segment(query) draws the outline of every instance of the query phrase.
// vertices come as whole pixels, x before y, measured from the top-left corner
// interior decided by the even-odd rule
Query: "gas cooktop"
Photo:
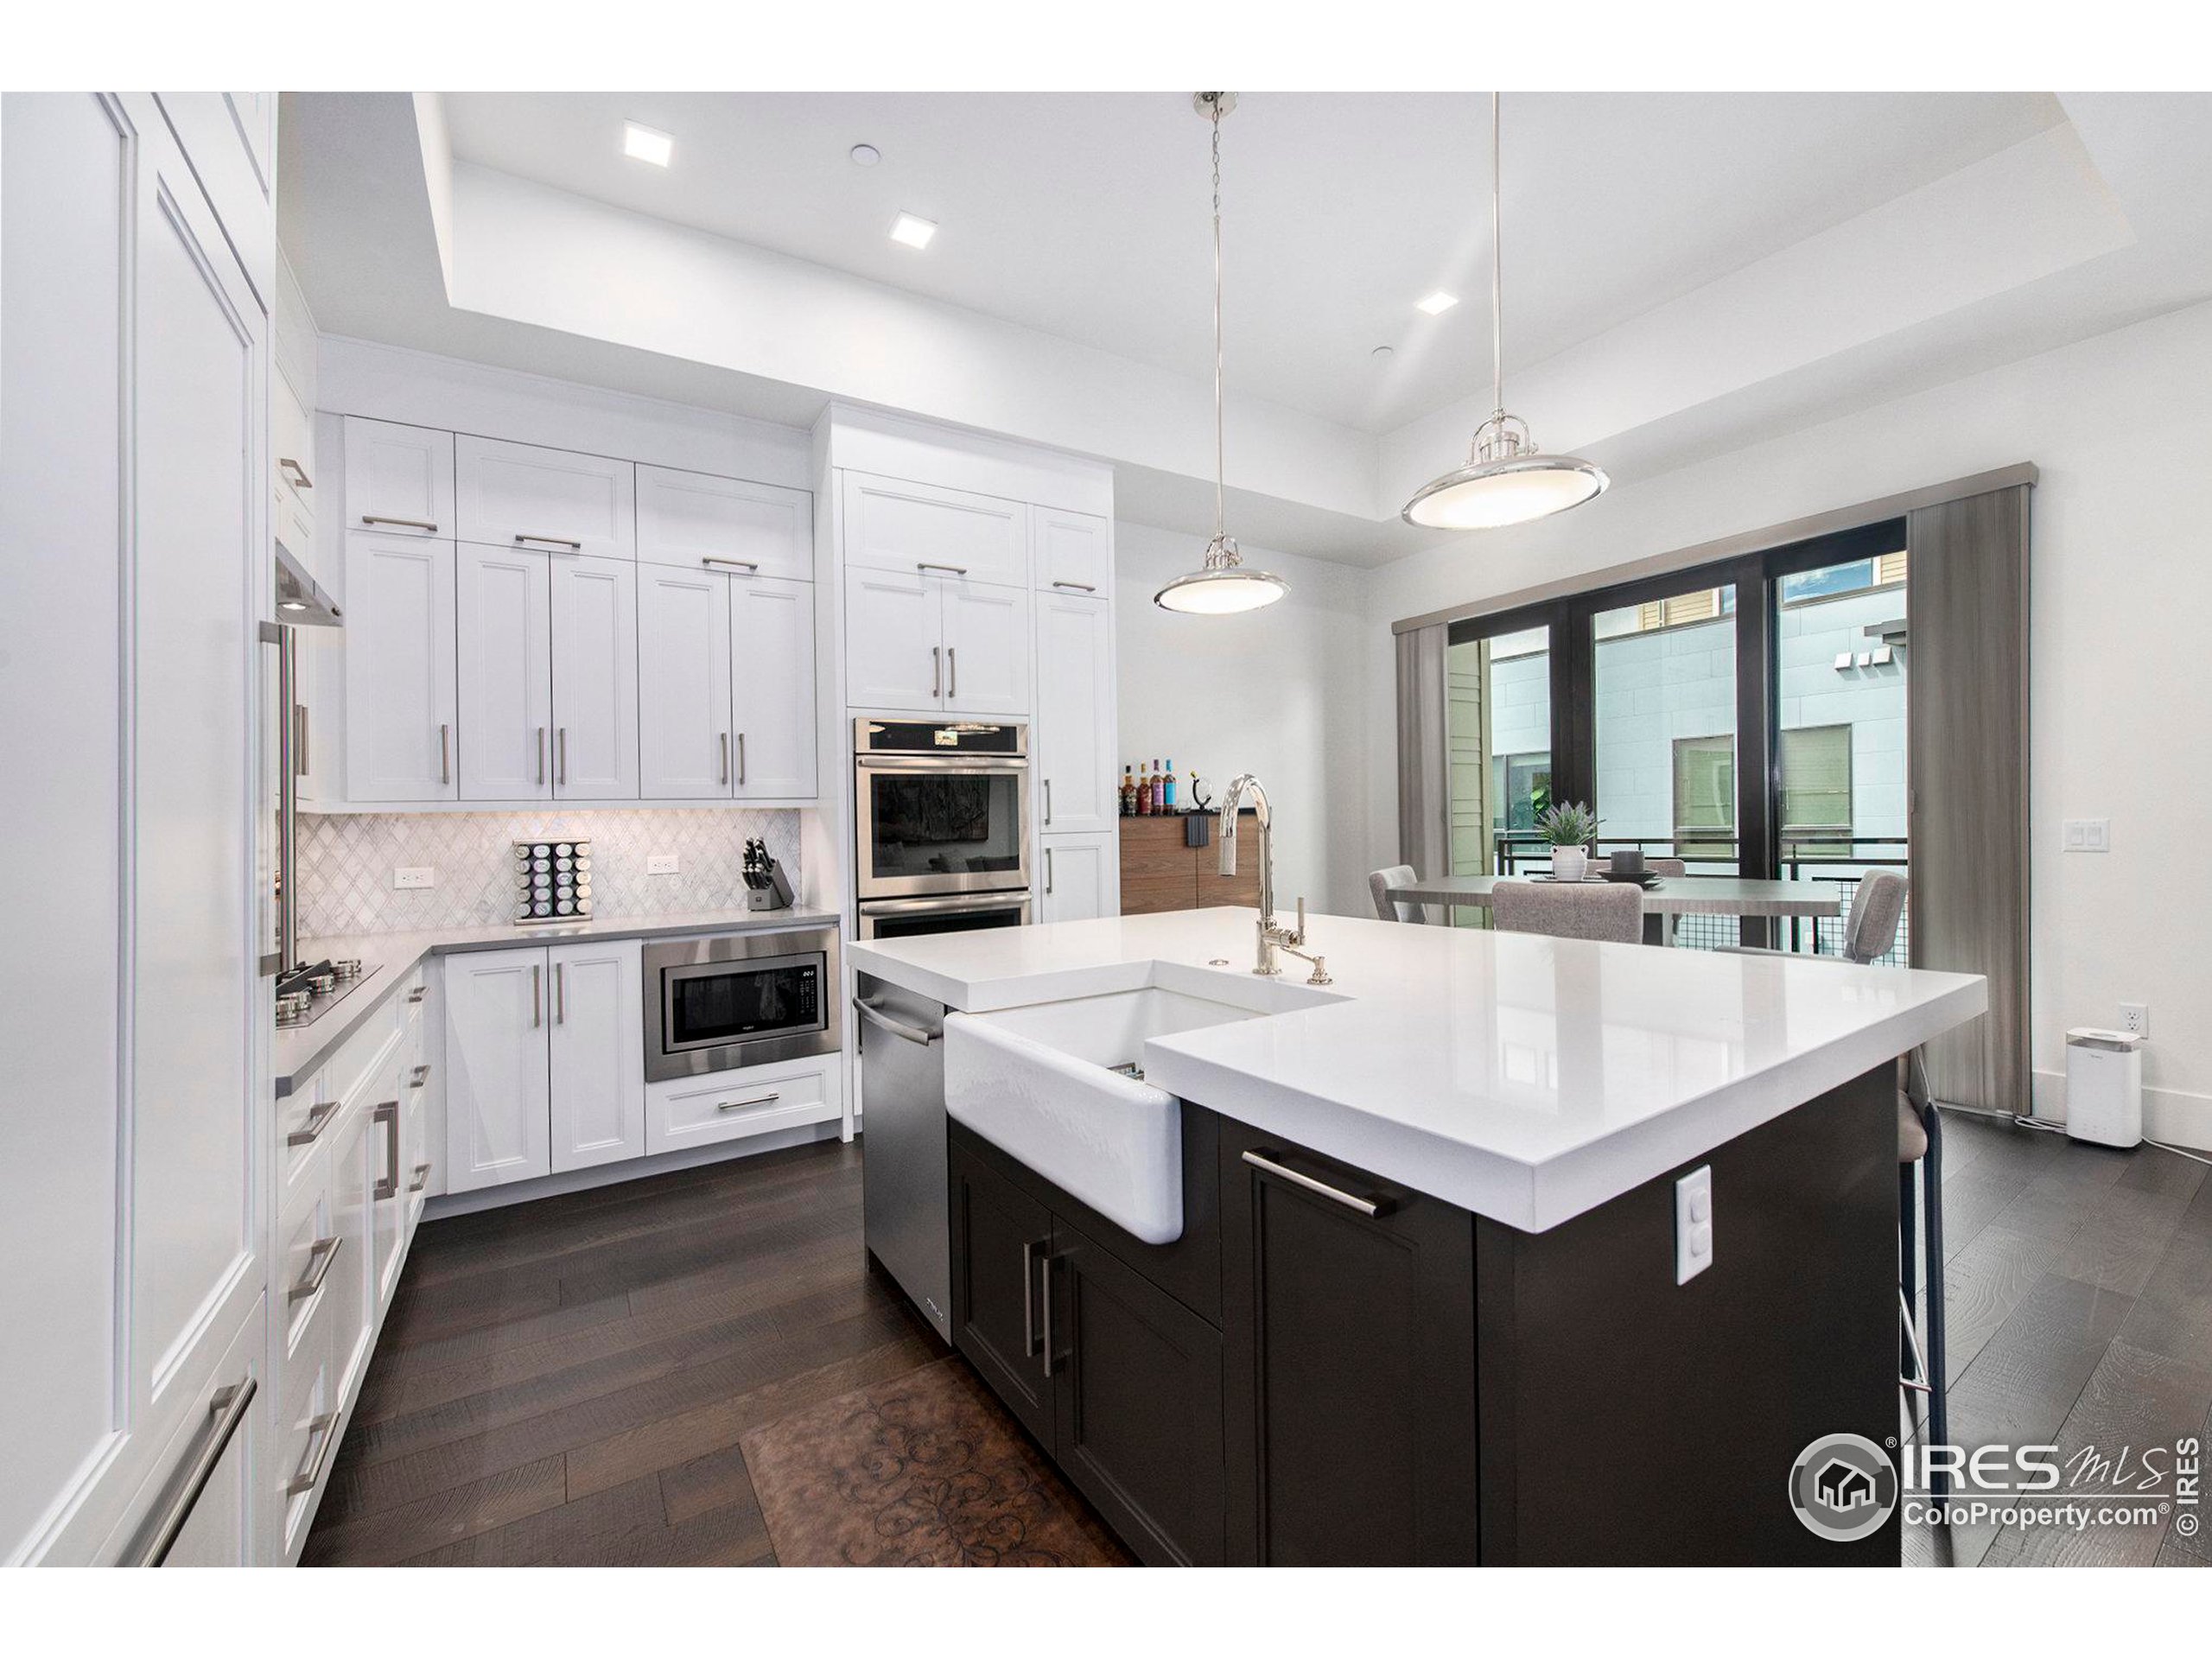
[[[356,957],[305,963],[278,976],[276,989],[276,1026],[279,1031],[310,1026],[378,970],[374,965],[366,967]]]

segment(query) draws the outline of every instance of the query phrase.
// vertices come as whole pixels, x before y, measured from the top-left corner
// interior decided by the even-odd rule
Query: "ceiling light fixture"
[[[902,211],[897,217],[889,233],[892,240],[918,250],[926,248],[938,229],[937,223]]]
[[[1214,400],[1217,476],[1214,533],[1207,546],[1201,569],[1172,580],[1154,594],[1154,604],[1164,609],[1187,613],[1224,614],[1256,609],[1286,596],[1288,585],[1277,576],[1243,566],[1236,541],[1226,534],[1223,399],[1223,278],[1220,169],[1220,121],[1236,106],[1235,92],[1202,92],[1192,94],[1194,110],[1211,124],[1213,252],[1214,256]]]
[[[1458,296],[1440,289],[1433,292],[1416,302],[1416,308],[1431,316],[1436,316],[1453,308],[1459,302]]]
[[[865,168],[875,167],[880,158],[880,152],[875,146],[863,143],[854,145],[849,152],[849,157],[854,164]]]
[[[626,121],[624,127],[624,153],[628,156],[664,168],[670,165],[674,141],[671,135],[632,121]]]
[[[1530,521],[1588,501],[1608,486],[1607,474],[1593,463],[1573,456],[1542,454],[1533,445],[1525,423],[1505,411],[1502,391],[1502,251],[1498,93],[1492,92],[1492,185],[1493,413],[1476,429],[1469,462],[1430,481],[1414,495],[1402,512],[1405,522],[1419,526],[1460,530],[1492,528]]]

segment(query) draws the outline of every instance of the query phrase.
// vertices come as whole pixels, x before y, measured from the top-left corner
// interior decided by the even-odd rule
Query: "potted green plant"
[[[1569,802],[1548,807],[1537,819],[1537,827],[1551,848],[1552,875],[1560,881],[1579,881],[1585,876],[1591,849],[1600,822],[1585,803]]]

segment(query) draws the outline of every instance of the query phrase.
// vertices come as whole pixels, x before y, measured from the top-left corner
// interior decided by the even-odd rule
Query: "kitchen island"
[[[1895,1560],[1895,1521],[1851,1545],[1815,1537],[1788,1505],[1789,1464],[1812,1439],[1848,1429],[1879,1441],[1897,1427],[1897,1056],[1984,1010],[1983,982],[1972,976],[1316,918],[1306,945],[1327,959],[1325,985],[1293,957],[1280,977],[1255,976],[1255,912],[1218,909],[854,945],[864,1003],[897,1012],[863,1025],[862,1108],[887,1130],[882,1182],[871,1146],[868,1236],[944,1232],[953,1341],[1144,1560],[1201,1561]],[[935,1053],[944,1122],[908,1111],[914,1060]],[[934,1135],[947,1146],[942,1211],[906,1167]],[[1677,1182],[1702,1173],[1711,1188],[1694,1219]]]

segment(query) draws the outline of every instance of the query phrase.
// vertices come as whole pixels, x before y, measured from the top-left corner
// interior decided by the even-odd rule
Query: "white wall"
[[[2149,1002],[2152,1037],[2145,1058],[2151,1130],[2212,1145],[2212,769],[2203,760],[2212,705],[2202,644],[2212,594],[2212,305],[2197,306],[1611,492],[1590,506],[1525,529],[1457,541],[1373,571],[1364,677],[1367,744],[1383,760],[1370,774],[1367,856],[1376,860],[1396,847],[1394,784],[1388,753],[1393,727],[1390,620],[2025,460],[2043,469],[2032,501],[2031,792],[2033,1058],[2040,1109],[2060,1106],[2063,1031],[2073,1026],[2115,1024],[2121,1000]],[[2110,818],[2109,855],[2059,854],[2062,818]]]
[[[1372,914],[1365,887],[1366,798],[1370,780],[1360,702],[1363,636],[1367,628],[1367,573],[1347,567],[1247,547],[1246,563],[1283,576],[1291,587],[1287,597],[1260,611],[1227,618],[1179,615],[1154,606],[1152,595],[1169,579],[1199,567],[1205,538],[1126,523],[1116,524],[1116,560],[1120,755],[1116,766],[1172,756],[1181,791],[1194,771],[1217,804],[1228,780],[1243,771],[1255,773],[1268,790],[1274,813],[1277,907],[1287,913],[1301,893],[1313,909],[1356,916]]]

